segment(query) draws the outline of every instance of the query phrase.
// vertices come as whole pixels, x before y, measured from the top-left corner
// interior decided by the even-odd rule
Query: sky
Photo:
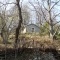
[[[21,3],[23,1],[22,5],[23,4],[24,4],[28,5],[32,10],[31,4],[30,6],[29,1],[34,3],[34,1],[36,2],[36,0],[26,0],[21,0]],[[0,2],[4,3],[8,2],[12,3],[10,2],[15,2],[17,0],[0,0]],[[31,16],[32,14],[31,19],[32,20],[33,20],[35,24],[36,20],[35,22],[36,18],[35,20],[35,15],[33,11],[31,11]],[[15,5],[14,4],[10,4],[7,6],[7,10],[10,10],[11,7]],[[58,10],[55,11],[60,12],[60,7],[56,6],[54,7]],[[57,19],[58,20],[60,20],[59,16]]]
[[[11,3],[17,1],[15,0],[0,0],[0,2],[4,3],[5,5],[7,2]],[[21,4],[27,4],[29,0],[21,0],[21,2],[24,2]],[[13,4],[8,4],[7,9],[8,10],[13,6],[15,5]],[[33,0],[31,0],[31,1],[32,1]]]
[[[23,6],[25,4],[29,6],[30,6],[29,3],[29,1],[33,2],[33,0],[23,0],[19,1],[22,2]],[[6,3],[7,2],[11,3],[17,1],[15,0],[0,0],[0,2],[4,3],[5,5]],[[35,18],[33,14],[35,13],[31,11],[31,19],[32,21],[31,22],[35,23]],[[13,5],[14,7],[14,4],[8,4],[7,8],[6,9],[6,10],[10,10]],[[32,7],[31,6],[31,8],[32,8]]]

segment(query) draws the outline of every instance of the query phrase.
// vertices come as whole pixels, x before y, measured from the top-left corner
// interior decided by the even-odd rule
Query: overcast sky
[[[29,5],[29,1],[34,3],[34,1],[36,2],[36,0],[26,0],[21,0],[21,3],[23,1],[23,4],[25,4],[32,8],[30,4]],[[12,3],[10,2],[15,2],[17,0],[0,0],[0,2],[4,3],[8,2]],[[32,15],[31,19],[34,20],[35,20],[35,16],[33,11],[31,11]],[[7,10],[9,10],[13,5],[14,7],[14,4],[10,4],[7,6]],[[54,11],[59,12],[60,12],[60,7],[56,6],[55,8],[57,9]],[[60,20],[59,17],[56,19]],[[41,0],[39,0],[39,1],[40,1]],[[54,0],[54,1],[55,1],[56,0]],[[32,19],[32,17],[33,17],[33,18]]]

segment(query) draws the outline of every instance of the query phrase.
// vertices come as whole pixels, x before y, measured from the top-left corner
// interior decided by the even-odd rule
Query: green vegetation
[[[40,27],[40,36],[50,35],[49,34],[49,24],[45,22],[43,25],[43,26]]]

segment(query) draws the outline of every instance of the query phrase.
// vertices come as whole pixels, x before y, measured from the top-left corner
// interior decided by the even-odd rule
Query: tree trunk
[[[20,0],[16,0],[16,4],[19,12],[19,20],[18,27],[16,29],[15,40],[15,60],[17,60],[17,56],[18,48],[18,41],[19,33],[19,29],[21,31],[22,19],[21,9],[20,4],[19,5]]]
[[[53,36],[54,32],[53,27],[53,20],[51,18],[51,8],[50,10],[51,6],[51,0],[49,0],[47,1],[48,5],[48,9],[49,17],[50,28],[49,26],[50,32],[50,39],[51,37],[53,41]]]
[[[15,41],[15,49],[17,46],[18,39],[19,33],[20,28],[21,30],[22,18],[21,10],[20,3],[19,5],[20,0],[16,0],[17,5],[19,13],[19,20],[18,27],[16,29]]]

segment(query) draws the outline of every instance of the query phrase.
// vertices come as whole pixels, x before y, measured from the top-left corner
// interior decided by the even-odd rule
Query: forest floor
[[[48,37],[49,36],[21,35],[21,36],[19,36],[19,40],[18,40],[18,50],[17,50],[18,52],[17,52],[18,57],[17,58],[19,60],[21,59],[21,60],[24,60],[24,59],[27,60],[27,59],[29,60],[29,59],[35,59],[36,57],[39,56],[39,58],[41,57],[41,59],[48,60],[50,59],[50,60],[55,60],[56,57],[56,60],[60,60],[60,40],[53,40]],[[0,58],[1,56],[5,56],[6,55],[6,60],[14,60],[15,59],[15,49],[14,48],[15,35],[10,35],[8,39],[8,43],[7,44],[3,44],[3,41],[2,38],[0,37],[0,55],[1,55]],[[52,56],[53,54],[54,56]],[[6,52],[6,53],[5,52]],[[52,54],[51,54],[52,53]],[[2,54],[2,55],[1,54]],[[43,56],[44,56],[44,57]],[[42,58],[43,57],[43,58]],[[4,58],[5,59],[5,58]],[[38,60],[39,60],[39,59]]]
[[[49,36],[43,36],[35,35],[27,34],[29,35],[25,34],[27,35],[21,35],[19,36],[18,45],[21,49],[21,47],[28,48],[39,48],[44,49],[49,48],[53,48],[57,50],[60,50],[60,40],[53,40],[48,37]],[[0,50],[5,48],[6,45],[8,49],[9,48],[13,48],[14,47],[15,35],[10,35],[8,39],[8,44],[3,44],[3,41],[1,37],[0,38]]]

